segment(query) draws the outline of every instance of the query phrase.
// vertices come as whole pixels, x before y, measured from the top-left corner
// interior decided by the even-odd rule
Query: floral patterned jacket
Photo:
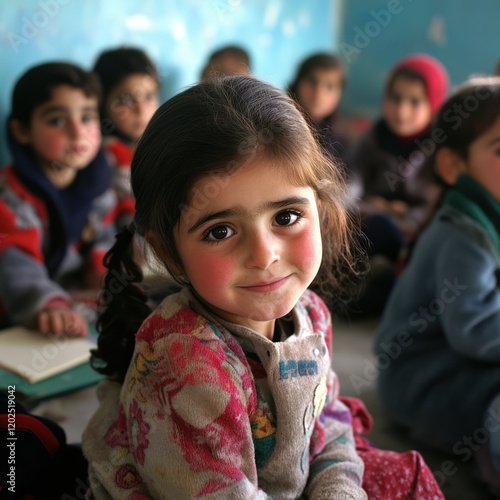
[[[363,464],[356,453],[350,412],[338,398],[338,381],[331,367],[329,348],[331,337],[330,315],[323,302],[312,292],[306,291],[286,319],[292,327],[293,333],[279,342],[274,342],[247,328],[225,322],[212,316],[186,288],[178,294],[168,296],[144,323],[137,334],[134,356],[123,385],[110,381],[102,382],[98,390],[100,407],[89,423],[83,437],[83,450],[89,462],[91,498],[140,499],[152,498],[179,499],[194,498],[215,499],[306,498],[313,499],[367,499],[366,493],[362,490]]]

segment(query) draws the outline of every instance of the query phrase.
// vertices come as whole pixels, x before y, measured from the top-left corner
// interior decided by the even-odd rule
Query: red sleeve
[[[130,168],[131,163],[133,154],[131,148],[119,141],[113,141],[106,146],[106,150],[112,157],[115,163],[115,166],[119,168]]]
[[[113,140],[106,145],[106,151],[112,160],[111,162],[119,177],[123,174],[128,177],[130,174],[125,174],[125,172],[130,170],[133,154],[132,148],[118,140]],[[124,215],[127,221],[133,217],[135,213],[135,202],[130,192],[130,187],[128,184],[126,189],[120,186],[120,181],[115,180],[115,185],[119,199],[116,211],[119,217]]]
[[[20,212],[16,213],[15,208],[7,204],[5,197],[0,197],[0,252],[10,247],[15,247],[27,253],[40,263],[44,261],[42,250],[42,237],[41,228],[43,223],[46,218],[46,210],[44,205],[30,194],[15,177],[10,167],[5,170],[5,179],[10,189],[9,196],[19,204]],[[28,217],[24,212],[30,212]]]
[[[132,217],[135,215],[135,202],[133,198],[134,197],[128,196],[122,199],[121,199],[118,205],[117,210],[120,214],[124,214],[128,215]]]
[[[86,285],[91,288],[99,287],[103,285],[103,282],[101,282],[107,270],[103,263],[103,259],[107,251],[99,248],[93,248],[90,254],[86,263],[84,276]]]
[[[49,309],[62,308],[66,308],[71,309],[72,307],[71,303],[69,301],[62,297],[53,297],[53,298],[46,302],[43,306],[43,310]]]

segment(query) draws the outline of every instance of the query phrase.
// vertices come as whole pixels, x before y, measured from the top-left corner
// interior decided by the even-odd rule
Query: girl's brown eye
[[[53,117],[48,120],[49,125],[59,127],[63,127],[66,123],[66,119],[63,117],[57,116],[59,117]]]
[[[205,232],[204,237],[205,240],[214,242],[215,241],[220,241],[224,240],[228,238],[234,234],[234,230],[229,227],[230,226],[224,225],[220,225],[211,228]]]
[[[402,100],[401,96],[398,94],[391,94],[390,98],[395,104],[399,104]]]
[[[132,96],[129,94],[122,94],[124,95],[120,96],[119,103],[120,105],[125,106],[131,106],[134,104],[134,100]]]
[[[276,224],[280,226],[288,226],[293,224],[299,220],[300,216],[300,214],[292,211],[286,211],[284,212],[280,212],[280,213],[276,215],[275,220]]]
[[[222,226],[212,230],[210,234],[212,235],[214,239],[223,239],[226,237],[227,237],[228,232],[228,228],[223,226]]]

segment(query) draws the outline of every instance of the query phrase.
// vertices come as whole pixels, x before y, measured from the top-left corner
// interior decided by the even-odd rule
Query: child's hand
[[[88,328],[86,320],[78,313],[67,307],[56,307],[45,309],[39,312],[37,318],[37,324],[38,328],[42,333],[47,334],[51,333],[57,336],[65,334],[69,336],[78,337],[83,337],[88,335]]]
[[[407,213],[409,210],[409,205],[406,203],[400,200],[394,200],[390,202],[390,207],[391,211],[395,216],[404,217]]]
[[[381,213],[385,213],[390,212],[391,208],[391,205],[389,201],[382,197],[376,196],[372,196],[368,198],[367,197],[366,202],[369,204],[370,208],[376,212]]]

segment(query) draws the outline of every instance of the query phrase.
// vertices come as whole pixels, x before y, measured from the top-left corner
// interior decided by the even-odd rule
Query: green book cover
[[[43,399],[56,396],[92,385],[97,383],[105,377],[95,371],[87,362],[36,383],[30,383],[22,378],[7,371],[0,369],[0,388],[4,390],[11,386],[15,386],[16,392],[21,395],[24,403],[33,403]]]

